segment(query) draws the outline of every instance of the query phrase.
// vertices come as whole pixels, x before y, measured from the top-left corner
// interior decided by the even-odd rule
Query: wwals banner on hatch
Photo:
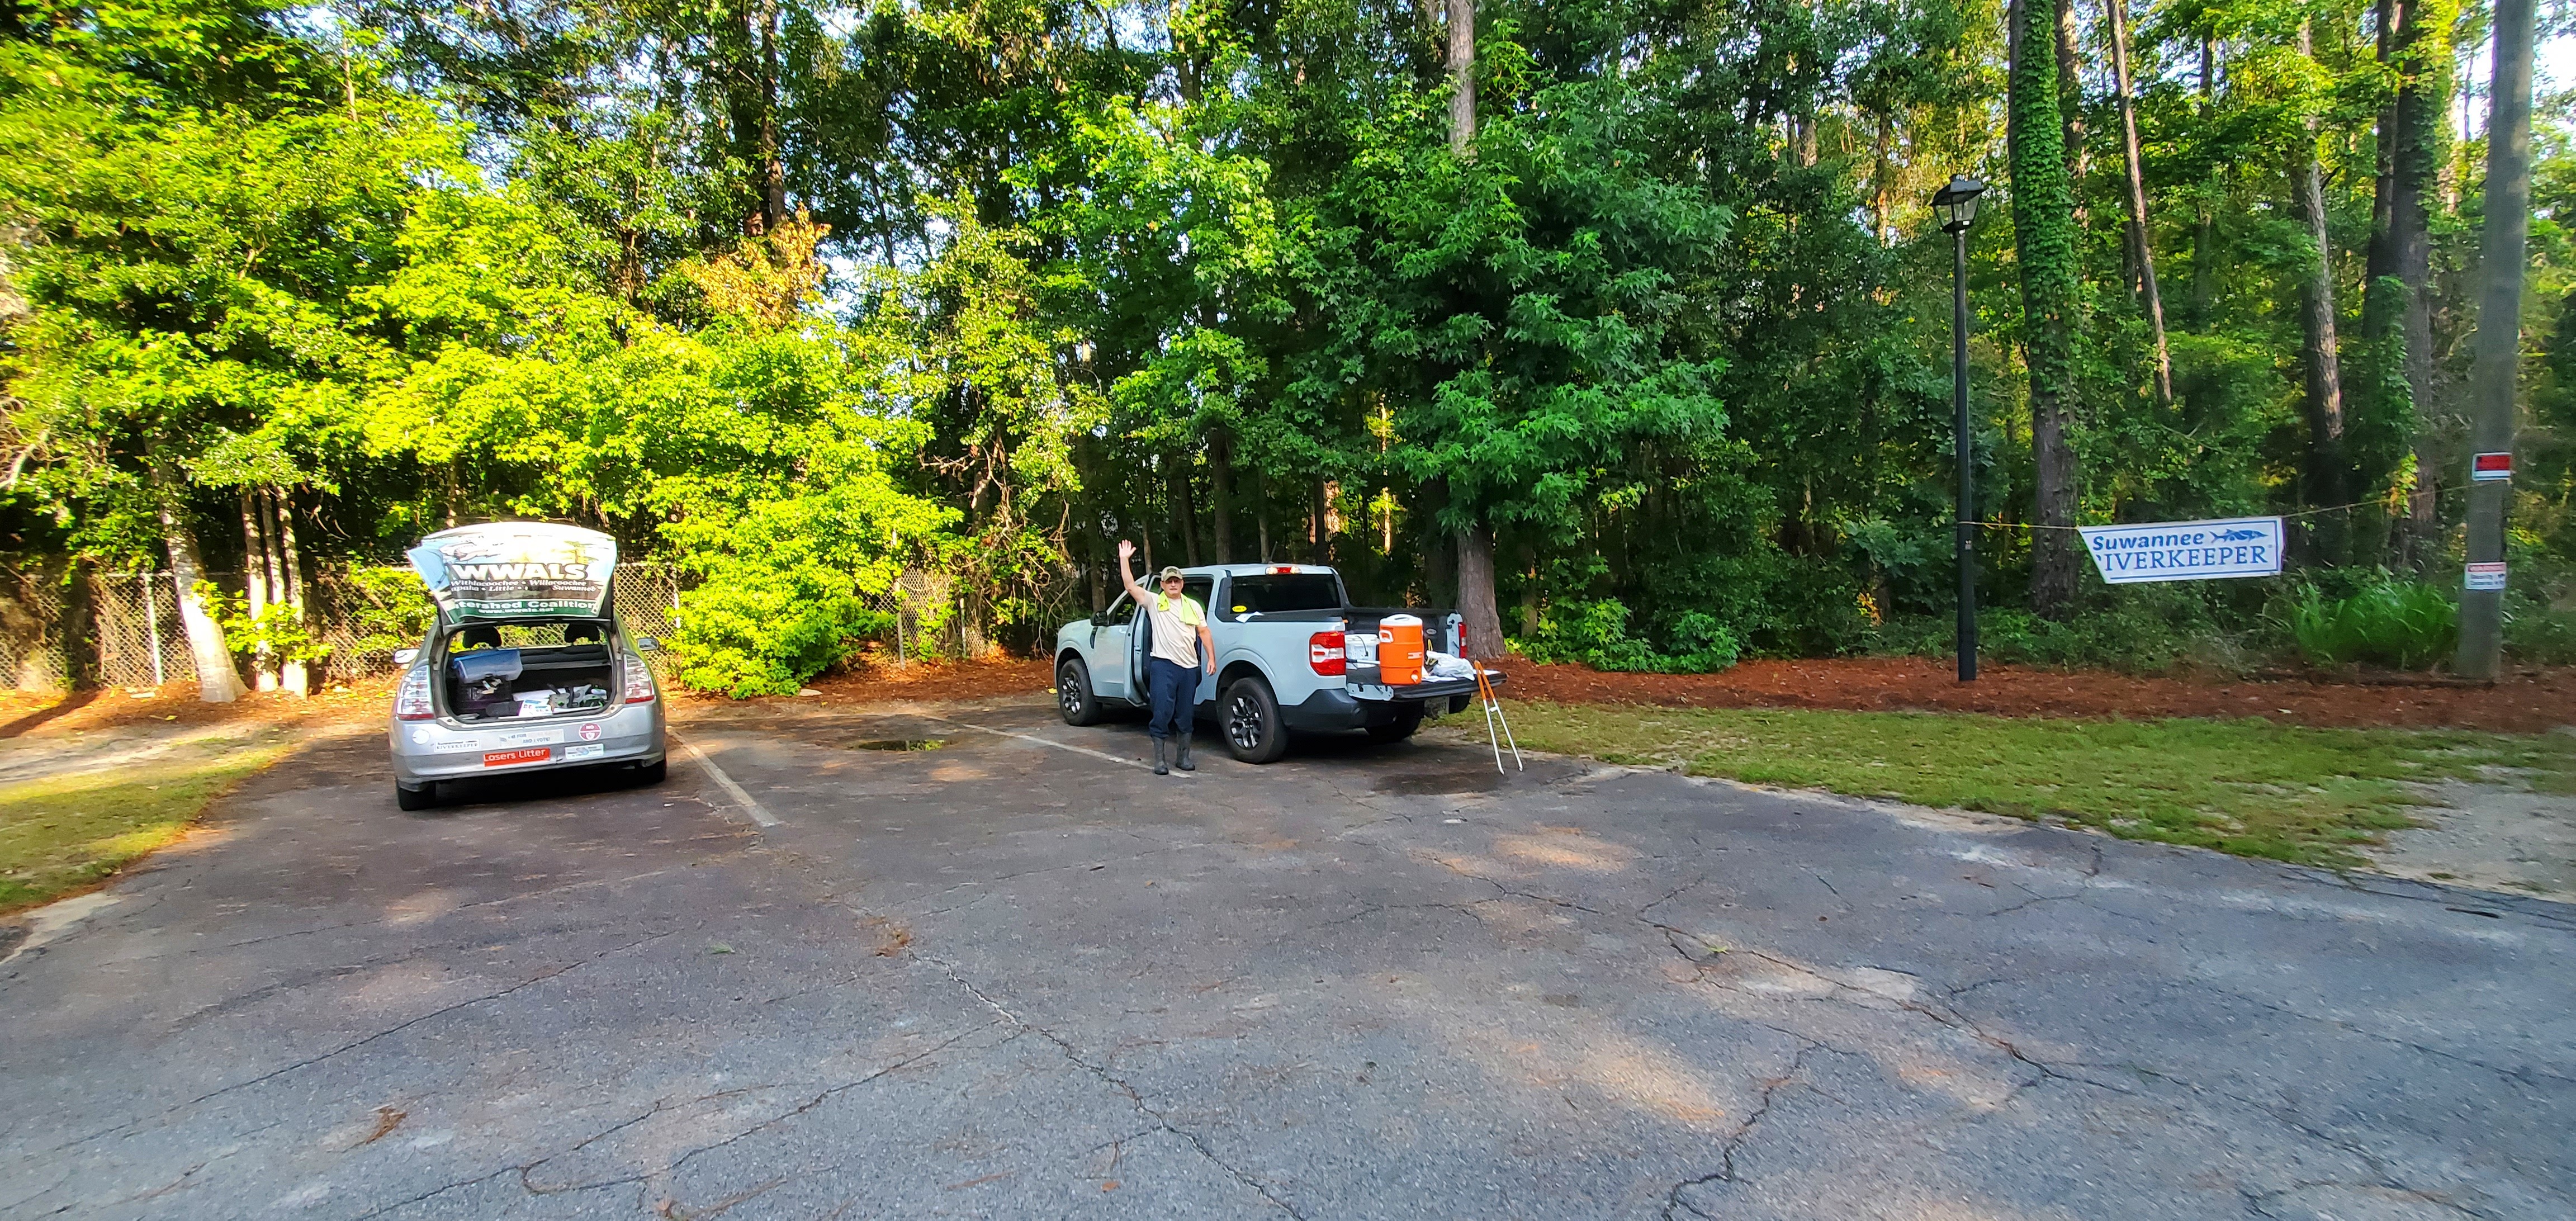
[[[2275,516],[2232,519],[2079,528],[2099,571],[2107,584],[2278,576],[2282,568],[2283,518]]]
[[[425,537],[408,555],[435,602],[450,619],[500,619],[563,616],[606,617],[617,548],[612,536],[578,527],[545,523],[493,523],[448,529]]]

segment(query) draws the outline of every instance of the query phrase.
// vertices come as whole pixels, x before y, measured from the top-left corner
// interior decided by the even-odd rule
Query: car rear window
[[[1268,574],[1236,577],[1232,580],[1228,594],[1228,611],[1236,615],[1251,613],[1340,609],[1343,604],[1342,593],[1336,578],[1330,573],[1301,573],[1297,574]]]

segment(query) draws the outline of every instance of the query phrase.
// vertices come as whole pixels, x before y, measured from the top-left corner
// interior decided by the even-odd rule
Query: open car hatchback
[[[630,640],[614,616],[612,593],[616,550],[614,540],[596,532],[546,523],[497,523],[453,529],[429,536],[410,555],[438,610],[424,644],[397,657],[406,666],[388,726],[399,807],[411,811],[436,804],[441,782],[505,773],[605,766],[632,769],[647,783],[660,781],[667,769],[664,714],[656,682],[642,655],[653,647],[649,639]]]

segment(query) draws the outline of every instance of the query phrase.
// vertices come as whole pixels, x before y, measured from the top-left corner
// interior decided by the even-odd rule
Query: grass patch
[[[1694,774],[2032,818],[2053,816],[2129,838],[2208,847],[2242,855],[2337,867],[2362,864],[2353,847],[2414,823],[2410,810],[2429,801],[2416,784],[2449,778],[2480,779],[2492,768],[2517,768],[2537,789],[2562,789],[2576,779],[2576,738],[2451,731],[2312,729],[2248,720],[2076,721],[1946,714],[1778,710],[1676,710],[1535,703],[1513,708],[1514,725],[1524,746],[1622,763],[1677,767]]]
[[[173,756],[103,772],[53,777],[0,786],[0,914],[37,905],[110,877],[127,864],[177,839],[211,802],[246,777],[266,767],[288,748],[285,742],[244,743],[213,738]]]

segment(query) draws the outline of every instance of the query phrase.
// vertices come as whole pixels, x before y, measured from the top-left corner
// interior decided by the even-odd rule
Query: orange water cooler
[[[1379,664],[1381,681],[1390,685],[1415,685],[1424,681],[1424,662],[1425,642],[1423,621],[1414,615],[1397,614],[1381,619],[1379,627]]]

